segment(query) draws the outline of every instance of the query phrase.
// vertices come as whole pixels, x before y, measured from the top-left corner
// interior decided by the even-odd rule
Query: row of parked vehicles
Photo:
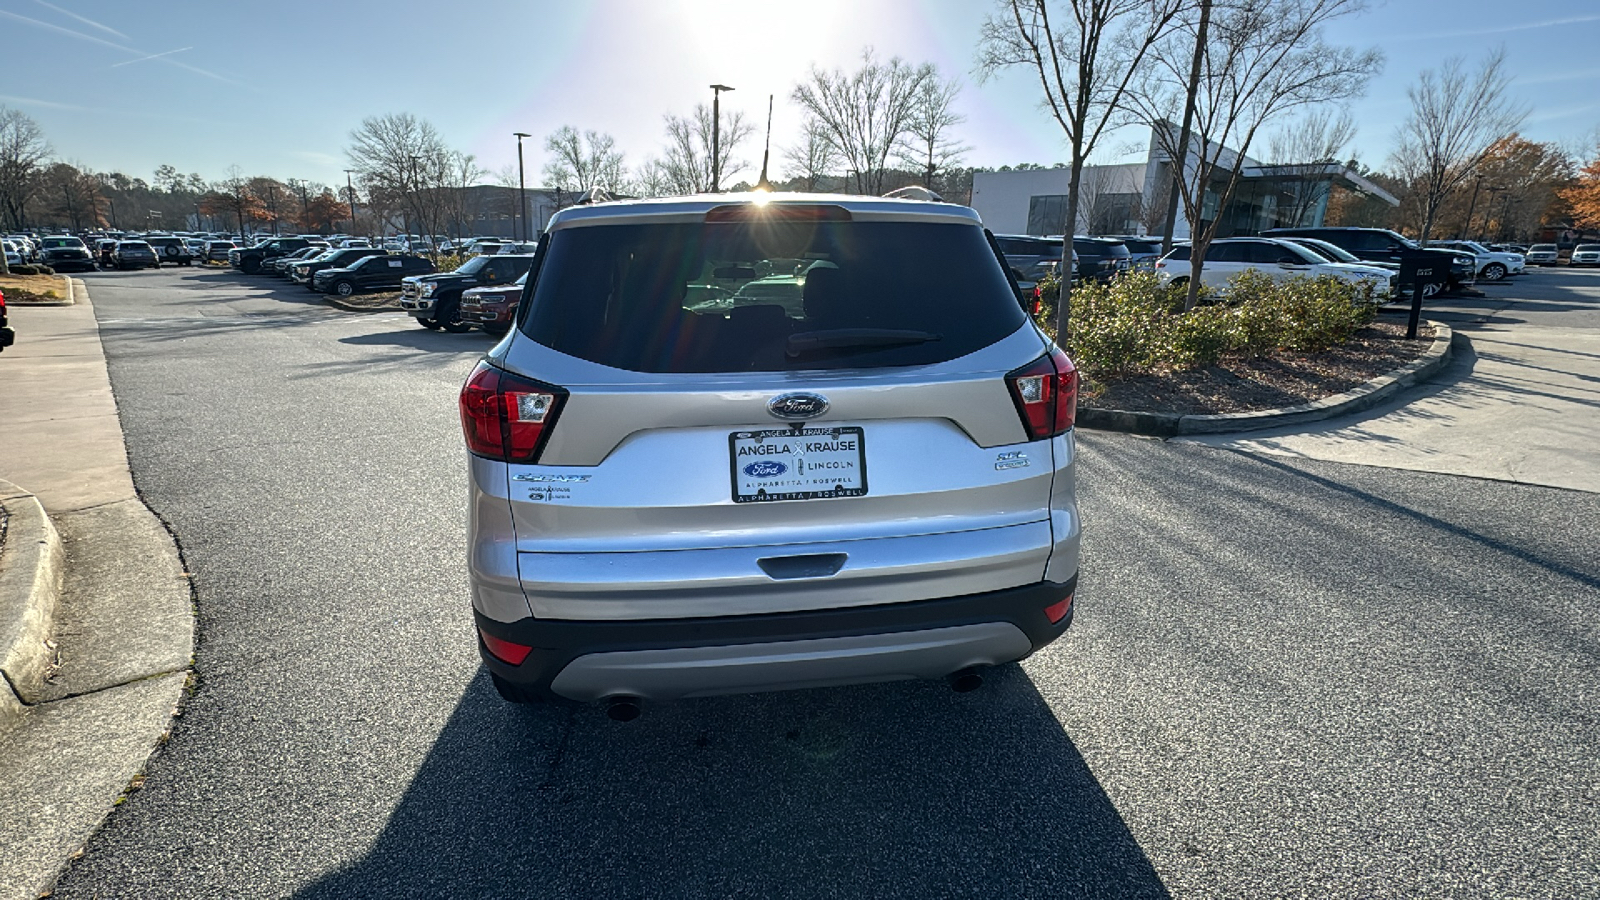
[[[1435,256],[1448,273],[1442,283],[1425,285],[1424,295],[1460,290],[1481,281],[1493,282],[1524,273],[1534,259],[1510,248],[1490,246],[1467,240],[1431,241],[1424,247],[1389,229],[1345,227],[1275,228],[1258,236],[1217,239],[1208,246],[1200,278],[1207,287],[1220,288],[1240,272],[1251,268],[1277,278],[1328,276],[1374,288],[1375,294],[1399,296],[1398,274],[1403,259],[1420,254]],[[1159,241],[1148,237],[1132,238],[1074,236],[1071,273],[1074,282],[1105,281],[1129,271],[1154,270],[1164,283],[1185,283],[1192,275],[1191,246],[1181,243],[1162,255]],[[997,234],[996,241],[1024,290],[1059,270],[1065,242],[1063,238]],[[1600,246],[1594,246],[1594,264],[1600,265]]]
[[[243,273],[279,276],[318,292],[346,297],[369,291],[400,291],[400,304],[423,328],[460,333],[476,327],[496,336],[509,330],[522,287],[533,260],[532,244],[485,239],[461,246],[460,253],[478,252],[451,271],[440,272],[431,260],[417,255],[369,246],[337,247],[324,240],[302,237],[269,239],[249,248],[234,248],[227,261]]]

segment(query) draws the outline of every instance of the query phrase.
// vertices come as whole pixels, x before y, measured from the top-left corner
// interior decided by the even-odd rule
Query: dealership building
[[[1242,167],[1241,179],[1230,202],[1221,211],[1217,237],[1257,234],[1275,227],[1315,227],[1323,225],[1329,198],[1335,187],[1384,200],[1392,206],[1399,206],[1396,198],[1342,163],[1268,165],[1223,147],[1200,211],[1205,222],[1219,217],[1218,205],[1236,159]],[[1145,161],[1128,164],[1085,166],[1081,177],[1079,215],[1073,234],[1158,235],[1163,229],[1174,169],[1172,155],[1162,147],[1153,129]],[[990,230],[1002,234],[1058,235],[1067,233],[1065,215],[1070,169],[1058,168],[973,173],[972,204]],[[1181,240],[1189,237],[1190,228],[1180,204],[1173,237]],[[1192,178],[1197,164],[1198,139],[1192,146],[1184,165]]]

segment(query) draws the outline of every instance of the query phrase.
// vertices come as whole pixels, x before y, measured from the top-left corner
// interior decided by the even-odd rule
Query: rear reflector
[[[481,361],[470,375],[460,394],[459,404],[467,448],[474,454],[511,463],[535,463],[553,428],[566,394],[563,389],[507,373]]]
[[[501,661],[513,666],[520,665],[530,653],[532,647],[518,644],[495,637],[485,632],[480,628],[480,635],[489,653]]]
[[[1045,614],[1051,624],[1056,624],[1063,620],[1071,611],[1074,598],[1070,593],[1066,598],[1045,608]]]
[[[1030,439],[1039,440],[1062,434],[1071,429],[1075,422],[1078,376],[1075,366],[1060,348],[1052,347],[1051,351],[1029,365],[1009,373],[1006,379]]]

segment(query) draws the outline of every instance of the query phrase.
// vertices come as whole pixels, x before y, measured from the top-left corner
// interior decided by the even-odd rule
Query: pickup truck
[[[463,292],[469,288],[510,284],[529,271],[534,257],[530,254],[512,255],[475,256],[452,272],[440,273],[405,279],[401,285],[400,306],[423,327],[431,330],[440,329],[457,333],[470,330],[474,323],[461,321],[460,304]]]
[[[312,245],[309,240],[302,238],[276,238],[267,240],[247,248],[239,248],[229,251],[228,260],[231,266],[247,274],[256,274],[262,271],[263,263],[269,260],[305,249]]]

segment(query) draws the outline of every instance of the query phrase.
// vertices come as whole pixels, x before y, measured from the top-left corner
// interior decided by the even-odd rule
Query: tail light
[[[531,651],[533,647],[505,640],[491,635],[480,628],[479,633],[487,650],[496,658],[510,665],[515,666],[521,665]]]
[[[1053,346],[1049,353],[1030,364],[1007,375],[1006,379],[1030,439],[1039,440],[1065,433],[1074,426],[1079,375],[1074,365],[1060,348]]]
[[[1033,313],[1036,317],[1042,310],[1042,288],[1035,284],[1032,292],[1034,300],[1033,309]]]
[[[567,393],[561,388],[513,375],[481,361],[470,375],[462,389],[459,400],[462,422],[468,449],[477,455],[510,463],[530,464],[536,461],[553,428]]]

